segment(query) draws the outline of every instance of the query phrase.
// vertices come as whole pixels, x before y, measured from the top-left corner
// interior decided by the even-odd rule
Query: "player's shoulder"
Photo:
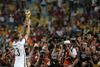
[[[26,40],[23,36],[22,40]]]
[[[26,41],[25,37],[24,39],[23,37],[21,41]]]
[[[12,46],[15,47],[17,46],[17,43],[14,41],[13,40]]]
[[[11,43],[14,45],[17,43],[14,41]]]
[[[21,38],[23,39],[19,42],[23,43],[26,43],[26,39],[24,38]]]
[[[13,43],[11,44],[16,45],[21,43],[21,41],[20,41],[13,41]]]

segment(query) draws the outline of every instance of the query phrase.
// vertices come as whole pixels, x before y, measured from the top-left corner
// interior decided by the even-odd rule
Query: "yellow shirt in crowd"
[[[100,27],[99,26],[95,26],[97,27],[94,27],[94,29],[93,33],[95,34],[99,32],[100,31]]]

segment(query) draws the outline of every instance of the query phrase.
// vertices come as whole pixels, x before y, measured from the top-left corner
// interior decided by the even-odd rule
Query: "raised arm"
[[[25,20],[24,26],[23,24],[23,27],[19,33],[22,35],[24,31],[27,24]]]
[[[100,67],[98,66],[97,65],[93,63],[92,59],[88,61],[92,64],[93,67]]]
[[[27,22],[28,26],[27,24],[27,29],[25,37],[26,41],[28,39],[30,32],[30,25],[31,21],[30,18]]]
[[[58,58],[60,58],[62,54],[63,50],[63,46],[61,44],[60,46],[61,48],[58,54]]]
[[[25,37],[26,41],[28,38],[30,33],[30,29],[31,19],[30,21],[31,12],[29,10],[25,12],[26,18],[27,22],[26,20],[27,25],[27,29]]]
[[[76,55],[73,53],[71,51],[68,47],[67,49],[68,51],[70,56],[74,58],[76,58]]]
[[[30,53],[29,54],[29,58],[33,58],[32,57],[34,50],[35,46],[34,48],[34,45]]]

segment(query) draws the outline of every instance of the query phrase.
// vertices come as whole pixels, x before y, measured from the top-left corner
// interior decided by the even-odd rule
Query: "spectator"
[[[12,48],[13,36],[12,34],[16,32],[14,31],[20,31],[25,20],[25,9],[30,9],[32,13],[31,20],[32,18],[31,30],[31,34],[28,40],[27,41],[28,46],[25,46],[27,57],[28,66],[33,67],[33,66],[38,67],[36,66],[43,67],[69,67],[67,66],[76,67],[86,67],[84,66],[93,67],[99,67],[100,65],[100,59],[99,61],[100,53],[100,17],[99,0],[33,0],[22,1],[12,0],[10,1],[4,2],[0,4],[1,8],[0,6],[0,66],[8,66],[12,67],[14,62],[14,51]],[[66,43],[67,41],[67,45]]]

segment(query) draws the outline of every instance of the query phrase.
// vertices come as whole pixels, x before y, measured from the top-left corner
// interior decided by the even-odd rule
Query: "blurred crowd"
[[[31,19],[31,32],[28,40],[25,47],[27,59],[27,63],[29,67],[100,67],[100,0],[5,0],[7,1],[1,0],[0,3],[0,66],[4,66],[13,67],[14,61],[14,52],[12,47],[13,37],[13,33],[18,32],[21,30],[25,21],[25,10],[29,9],[30,10],[32,14]]]

